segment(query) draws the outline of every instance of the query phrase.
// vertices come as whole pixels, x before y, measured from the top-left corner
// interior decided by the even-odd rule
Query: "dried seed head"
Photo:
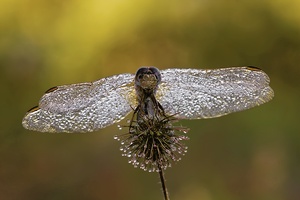
[[[134,167],[138,168],[138,167],[146,171],[153,172],[158,172],[160,168],[164,170],[168,167],[172,167],[171,166],[172,161],[177,161],[181,160],[181,156],[185,155],[187,151],[187,147],[181,142],[184,140],[188,140],[189,138],[183,134],[189,130],[186,128],[177,126],[173,126],[174,118],[170,117],[164,117],[161,119],[147,120],[143,119],[143,122],[139,121],[138,123],[134,120],[129,127],[129,132],[123,135],[115,136],[115,140],[116,139],[121,142],[121,146],[120,150],[124,153],[121,155],[128,157],[130,162]]]

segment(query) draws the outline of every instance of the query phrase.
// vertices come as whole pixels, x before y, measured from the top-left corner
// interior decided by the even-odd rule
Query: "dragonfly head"
[[[158,69],[154,67],[142,67],[136,72],[135,79],[135,85],[145,90],[155,90],[160,82],[161,80],[161,75]]]

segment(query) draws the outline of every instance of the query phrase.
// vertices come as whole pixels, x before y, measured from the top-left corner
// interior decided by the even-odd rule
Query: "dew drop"
[[[119,130],[122,130],[122,126],[118,124],[117,126]]]

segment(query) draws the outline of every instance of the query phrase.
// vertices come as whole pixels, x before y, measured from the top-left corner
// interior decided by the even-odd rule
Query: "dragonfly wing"
[[[59,86],[49,89],[41,98],[38,106],[28,111],[23,120],[23,126],[28,129],[43,132],[91,132],[105,127],[121,120],[136,106],[136,101],[133,82],[135,76],[131,74],[121,74],[101,79],[95,82],[74,84]]]
[[[269,86],[269,77],[260,69],[252,67],[235,67],[231,68],[226,68],[209,70],[193,69],[169,69],[161,71],[162,78],[162,82],[157,92],[157,98],[163,107],[166,113],[182,119],[189,119],[212,118],[247,109],[262,104],[271,100],[274,95],[273,91]]]

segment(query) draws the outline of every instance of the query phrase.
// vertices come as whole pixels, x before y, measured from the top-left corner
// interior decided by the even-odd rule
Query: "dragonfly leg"
[[[129,128],[129,133],[130,133],[134,132],[131,130],[135,127],[131,124],[133,124],[133,121],[135,117],[137,114],[137,113],[140,109],[140,105],[138,105],[134,110],[133,114],[130,121]]]

